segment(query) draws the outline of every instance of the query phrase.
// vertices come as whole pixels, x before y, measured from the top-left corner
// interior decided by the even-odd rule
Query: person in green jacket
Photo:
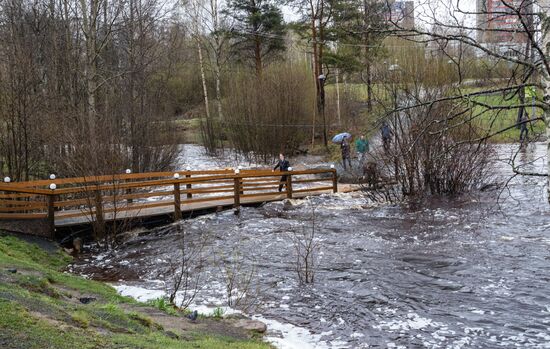
[[[357,150],[359,160],[361,164],[362,164],[365,158],[366,153],[369,151],[369,143],[367,139],[366,139],[364,135],[361,135],[355,142],[356,152]]]

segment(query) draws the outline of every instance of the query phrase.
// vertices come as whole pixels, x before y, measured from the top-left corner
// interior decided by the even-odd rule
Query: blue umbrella
[[[342,133],[341,133],[333,137],[332,140],[333,143],[342,143],[345,138],[351,138],[351,134],[346,132]]]

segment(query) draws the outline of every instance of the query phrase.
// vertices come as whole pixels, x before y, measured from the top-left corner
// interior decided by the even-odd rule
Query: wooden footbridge
[[[184,213],[208,209],[218,209],[232,207],[238,210],[241,205],[254,204],[291,198],[299,198],[338,191],[336,169],[319,169],[283,172],[273,172],[269,170],[244,170],[224,169],[222,170],[162,172],[107,175],[91,177],[65,178],[0,184],[0,229],[24,232],[55,238],[56,228],[90,224],[102,227],[107,222],[116,222],[170,215],[176,220],[181,219]],[[279,191],[281,183],[283,191]]]

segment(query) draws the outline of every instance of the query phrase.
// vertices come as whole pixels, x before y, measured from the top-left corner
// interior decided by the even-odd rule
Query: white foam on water
[[[313,334],[307,329],[290,324],[284,323],[271,319],[267,319],[260,315],[252,316],[252,319],[258,320],[266,324],[268,328],[268,330],[264,339],[279,349],[324,349],[333,348],[333,346],[329,345],[321,339],[323,336],[332,334],[330,333]]]
[[[334,349],[345,349],[350,348],[350,346],[347,342],[343,341],[336,339],[338,340],[331,341],[330,343],[330,347]]]
[[[389,321],[383,321],[378,324],[373,326],[373,328],[381,330],[402,331],[416,330],[425,329],[429,327],[439,327],[442,325],[428,318],[424,318],[415,313],[407,313],[407,319],[401,319]]]
[[[149,289],[137,286],[125,285],[112,285],[117,291],[121,295],[130,297],[141,302],[145,302],[167,296],[166,292],[162,290]],[[205,315],[212,315],[216,309],[221,308],[223,316],[242,313],[235,309],[229,307],[223,306],[216,307],[198,304],[191,304],[188,309],[197,310],[198,313]],[[177,304],[181,303],[182,299],[181,293],[176,295],[175,303]],[[217,303],[221,303],[220,299],[214,299],[218,301]]]
[[[320,334],[313,334],[307,329],[290,324],[283,323],[257,315],[251,318],[264,322],[268,328],[265,340],[274,345],[280,349],[309,349],[348,348],[345,342],[340,341],[335,345],[328,346],[326,342],[320,339],[325,335],[329,335],[332,333]],[[119,294],[133,298],[139,301],[144,302],[166,296],[166,292],[162,290],[154,290],[132,285],[111,285],[116,289]],[[224,315],[236,314],[241,312],[232,308],[223,306],[221,307],[211,307],[204,305],[191,304],[189,308],[198,311],[198,313],[206,315],[211,315],[216,308],[221,308]],[[176,303],[181,301],[177,295]]]

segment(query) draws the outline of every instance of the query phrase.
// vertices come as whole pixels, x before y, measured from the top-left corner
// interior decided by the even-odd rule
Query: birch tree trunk
[[[547,105],[543,113],[546,130],[547,152],[547,200],[550,205],[550,111]],[[543,100],[546,105],[550,100],[550,70],[542,68],[543,72],[541,75],[543,89]],[[548,37],[549,33],[549,27],[543,22],[541,25],[541,46],[545,56],[548,57],[550,52],[549,46],[550,42]],[[550,0],[541,0],[539,4],[542,13],[547,16],[550,15]],[[542,66],[545,67],[544,63]]]
[[[208,93],[206,79],[204,64],[204,62],[202,54],[202,49],[200,41],[198,35],[195,35],[196,45],[197,43],[197,49],[199,61],[201,79],[202,83],[204,100],[205,108],[205,112],[207,120],[207,124],[210,120],[210,114],[208,97]]]
[[[204,101],[205,107],[205,111],[207,122],[207,128],[210,122],[210,115],[208,95],[207,85],[206,78],[203,55],[202,50],[199,27],[199,10],[200,6],[197,0],[192,3],[193,9],[193,29],[194,33],[193,35],[196,43],[198,56],[199,60],[200,72],[202,84]]]
[[[216,102],[218,114],[218,119],[223,120],[222,104],[221,99],[221,58],[222,50],[223,42],[222,44],[223,39],[221,36],[219,28],[219,17],[218,0],[210,0],[211,9],[211,13],[213,24],[215,52],[214,53],[215,58],[214,67],[214,72],[216,95]]]

